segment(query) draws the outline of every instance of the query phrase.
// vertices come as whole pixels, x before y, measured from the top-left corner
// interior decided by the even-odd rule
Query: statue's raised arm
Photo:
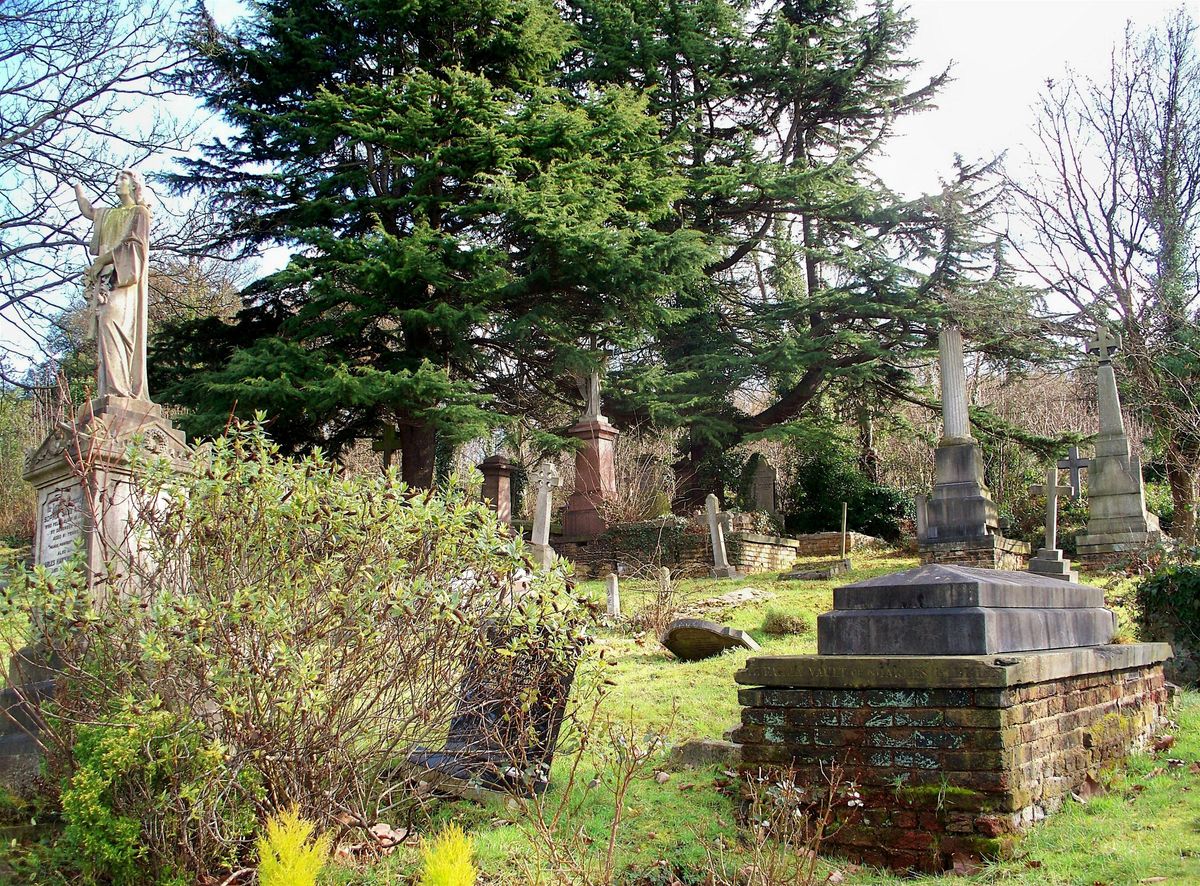
[[[94,219],[94,210],[92,205],[85,195],[81,184],[76,184],[74,187],[75,194],[78,206],[81,213],[84,217],[90,220]]]
[[[85,275],[88,292],[95,311],[98,365],[97,372],[97,397],[111,396],[143,400],[149,399],[146,381],[146,354],[149,242],[151,215],[145,196],[145,186],[139,174],[126,168],[118,173],[116,184],[118,203],[115,207],[94,208],[76,185],[76,196],[81,212],[94,223],[88,251],[96,257]]]

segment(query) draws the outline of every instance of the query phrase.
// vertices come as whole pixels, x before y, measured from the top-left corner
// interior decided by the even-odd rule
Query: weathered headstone
[[[922,562],[959,562],[992,567],[1024,565],[1029,545],[1002,537],[997,510],[984,481],[983,463],[978,446],[970,433],[969,408],[961,331],[957,326],[948,326],[939,331],[939,355],[944,433],[935,453],[935,480],[932,494],[926,505],[926,526],[918,548]]]
[[[923,541],[928,537],[928,496],[924,494],[920,494],[915,497],[915,513],[916,535],[918,542]]]
[[[1083,470],[1087,469],[1090,463],[1089,459],[1080,457],[1078,447],[1073,445],[1069,449],[1067,458],[1058,460],[1057,468],[1069,470],[1071,493],[1072,500],[1078,501],[1082,494],[1082,481],[1081,474]]]
[[[1047,468],[1046,483],[1032,486],[1029,491],[1034,495],[1046,495],[1045,534],[1044,545],[1030,562],[1029,571],[1038,574],[1073,582],[1078,582],[1078,572],[1071,569],[1071,564],[1069,560],[1064,559],[1063,551],[1057,546],[1057,516],[1058,496],[1072,494],[1072,486],[1058,486],[1058,463],[1053,463]]]
[[[517,466],[498,453],[483,460],[478,467],[483,476],[482,497],[492,505],[499,520],[505,523],[511,523],[512,496],[511,491],[511,476]]]
[[[1124,425],[1112,361],[1121,344],[1120,337],[1112,334],[1106,325],[1101,325],[1086,349],[1097,358],[1097,405],[1099,417],[1099,432],[1095,438],[1095,453],[1088,466],[1088,500],[1089,516],[1086,531],[1075,538],[1081,564],[1089,568],[1100,568],[1162,538],[1158,518],[1147,511],[1140,459],[1133,455]]]
[[[381,454],[383,471],[387,471],[392,465],[394,454],[401,449],[400,439],[396,427],[390,424],[384,426],[380,439],[372,443],[372,450]]]
[[[535,513],[531,539],[531,548],[533,552],[535,563],[543,568],[548,568],[553,561],[555,554],[549,543],[549,532],[551,517],[553,490],[562,486],[562,479],[557,469],[552,463],[544,462],[535,469],[530,478],[535,490]]]
[[[752,503],[754,510],[767,512],[773,515],[778,515],[777,498],[777,482],[778,476],[776,468],[765,459],[760,457],[756,460],[756,464],[751,479],[751,487]]]
[[[752,637],[744,631],[697,618],[684,618],[673,621],[667,628],[660,640],[663,645],[677,657],[685,661],[697,661],[720,654],[730,649],[756,651],[761,648]]]
[[[621,608],[619,590],[619,581],[618,576],[614,573],[610,573],[606,578],[607,616],[611,619],[619,619],[621,616]]]
[[[706,498],[706,515],[710,536],[710,540],[713,551],[714,565],[711,571],[713,578],[731,579],[743,577],[729,564],[725,545],[724,530],[719,509],[719,501],[716,495],[710,493]]]
[[[422,748],[410,754],[407,760],[440,790],[467,797],[499,792],[531,795],[545,790],[578,658],[586,641],[581,638],[565,657],[538,655],[536,643],[526,654],[513,657],[494,654],[489,650],[503,646],[505,639],[495,627],[488,633],[490,643],[480,648],[465,669],[458,691],[458,698],[444,747],[436,752]]]

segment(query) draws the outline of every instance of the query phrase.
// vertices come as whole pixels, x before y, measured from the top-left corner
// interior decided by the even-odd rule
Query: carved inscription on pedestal
[[[55,569],[70,558],[76,551],[84,530],[84,500],[83,491],[78,481],[69,480],[41,490],[38,511],[39,518],[36,562],[48,569]]]

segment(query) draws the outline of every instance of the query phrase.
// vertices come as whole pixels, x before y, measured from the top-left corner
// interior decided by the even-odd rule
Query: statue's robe
[[[114,264],[101,275],[106,297],[105,302],[96,304],[96,327],[98,362],[98,397],[113,396],[141,399],[149,399],[146,375],[148,276],[150,213],[145,205],[133,204],[95,210],[93,235],[88,248],[96,256],[112,251]]]

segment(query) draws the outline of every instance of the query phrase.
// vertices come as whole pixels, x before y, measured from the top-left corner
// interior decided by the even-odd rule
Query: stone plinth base
[[[1006,656],[884,657],[783,656],[751,658],[737,676],[743,723],[730,737],[742,745],[742,769],[791,767],[798,781],[824,791],[829,763],[843,763],[845,781],[857,784],[863,806],[839,811],[841,825],[824,843],[831,851],[865,863],[925,871],[949,870],[957,856],[977,861],[1003,856],[1027,826],[1055,809],[1087,779],[1120,762],[1164,721],[1167,698],[1161,663],[1172,654],[1166,644],[1103,646]]]
[[[607,528],[601,510],[603,505],[617,495],[615,468],[615,442],[620,435],[617,429],[602,416],[596,418],[583,420],[567,430],[567,434],[582,442],[576,454],[575,489],[568,498],[562,526],[564,535],[581,538],[596,538]]]
[[[921,564],[956,564],[982,568],[1009,570],[1025,570],[1031,547],[1027,543],[993,534],[945,541],[920,540],[918,547],[918,553]]]
[[[1102,571],[1118,563],[1129,559],[1145,549],[1164,542],[1166,538],[1160,530],[1145,532],[1112,533],[1101,535],[1087,533],[1076,535],[1077,558],[1081,567],[1090,572]]]
[[[1057,549],[1040,548],[1036,556],[1029,561],[1029,572],[1038,575],[1075,583],[1079,581],[1079,572],[1071,568],[1071,561],[1064,558],[1062,550]]]

